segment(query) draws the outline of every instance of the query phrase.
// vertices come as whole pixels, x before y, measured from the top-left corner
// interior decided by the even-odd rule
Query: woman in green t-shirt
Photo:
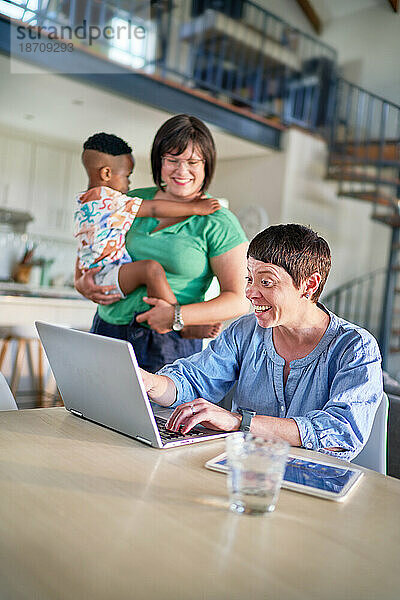
[[[190,326],[204,326],[240,316],[247,311],[248,305],[243,292],[243,283],[246,272],[246,237],[237,219],[229,210],[222,208],[213,214],[205,216],[196,215],[178,218],[136,218],[126,237],[126,248],[133,260],[154,259],[164,267],[169,284],[179,303],[174,306],[161,299],[147,298],[145,287],[138,288],[121,301],[117,294],[107,295],[102,287],[96,285],[89,270],[76,283],[76,287],[83,295],[99,304],[91,329],[93,333],[126,340],[133,344],[140,367],[153,372],[178,358],[189,356],[201,349],[201,340],[190,337],[203,337],[210,328],[194,328]],[[216,151],[211,133],[204,123],[195,117],[184,115],[176,115],[165,122],[158,131],[154,140],[151,155],[153,177],[156,187],[132,190],[129,195],[148,199],[184,201],[190,202],[205,194],[211,182],[215,167]],[[215,274],[220,286],[220,294],[214,299],[205,301],[204,296]]]

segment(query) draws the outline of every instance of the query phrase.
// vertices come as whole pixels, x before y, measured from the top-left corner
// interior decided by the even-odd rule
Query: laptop
[[[185,435],[167,430],[164,426],[173,410],[151,404],[146,392],[133,348],[128,342],[71,329],[42,322],[35,322],[36,327],[66,409],[74,415],[119,432],[156,448],[168,448],[225,437],[229,433],[217,432],[198,425]]]

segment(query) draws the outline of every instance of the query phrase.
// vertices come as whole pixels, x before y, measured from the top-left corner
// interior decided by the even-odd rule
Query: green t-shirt
[[[212,214],[205,216],[196,215],[188,217],[183,221],[154,232],[159,220],[155,218],[136,218],[126,236],[126,249],[133,260],[153,259],[159,262],[165,270],[167,279],[179,303],[183,305],[202,302],[213,277],[209,259],[222,254],[244,242],[247,238],[237,218],[227,209],[223,208]],[[146,294],[146,288],[142,286],[133,291],[128,297],[108,306],[99,305],[98,310],[99,315],[104,321],[114,324],[129,324],[135,312],[142,312],[150,308],[142,299]],[[146,200],[153,199],[157,191],[156,187],[132,190],[128,196],[136,196]]]

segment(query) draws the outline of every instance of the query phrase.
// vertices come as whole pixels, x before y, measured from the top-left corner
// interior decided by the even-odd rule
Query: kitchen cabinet
[[[80,152],[72,149],[66,149],[51,143],[20,138],[7,132],[0,132],[0,163],[3,167],[0,185],[0,207],[29,212],[34,217],[34,221],[28,225],[28,233],[49,237],[65,241],[73,241],[73,217],[75,209],[75,195],[86,188],[86,175],[81,163]]]
[[[69,150],[64,150],[43,144],[37,144],[35,148],[35,161],[33,183],[33,197],[32,204],[35,220],[29,228],[30,232],[72,241],[73,235],[73,216],[75,208],[74,196],[85,187],[85,176],[83,168],[80,162],[80,155]]]
[[[85,171],[81,163],[80,152],[50,143],[20,138],[6,132],[0,132],[0,163],[2,167],[2,178],[0,182],[0,207],[29,212],[35,219],[28,227],[27,232],[64,241],[73,241],[73,216],[75,209],[75,197],[77,193],[84,190],[87,184]]]
[[[87,176],[81,161],[81,157],[80,154],[70,153],[68,158],[67,170],[68,174],[67,179],[67,198],[64,204],[64,233],[72,239],[74,232],[73,218],[76,207],[75,198],[78,193],[87,189]]]
[[[66,152],[55,147],[39,144],[35,144],[35,152],[33,182],[33,195],[32,206],[35,219],[28,230],[33,233],[58,237],[62,232],[62,226],[63,204],[66,194],[66,168],[67,156]]]
[[[24,140],[8,136],[4,134],[0,134],[0,163],[2,166],[2,176],[0,186],[0,206],[4,208],[31,212],[32,198],[32,185],[31,187],[33,164],[33,144]]]
[[[41,320],[85,330],[89,330],[96,310],[96,305],[88,300],[78,297],[75,299],[56,297],[29,297],[9,295],[0,295],[0,328],[14,328],[14,335],[20,333],[25,336],[36,336],[34,325],[34,320]]]

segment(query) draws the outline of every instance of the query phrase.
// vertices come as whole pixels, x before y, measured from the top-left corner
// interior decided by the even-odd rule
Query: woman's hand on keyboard
[[[218,431],[224,431],[228,432],[238,430],[241,422],[241,416],[226,410],[202,398],[197,398],[196,400],[181,405],[177,407],[170,417],[166,425],[167,429],[185,434],[189,432],[193,427],[200,424],[208,428]]]

